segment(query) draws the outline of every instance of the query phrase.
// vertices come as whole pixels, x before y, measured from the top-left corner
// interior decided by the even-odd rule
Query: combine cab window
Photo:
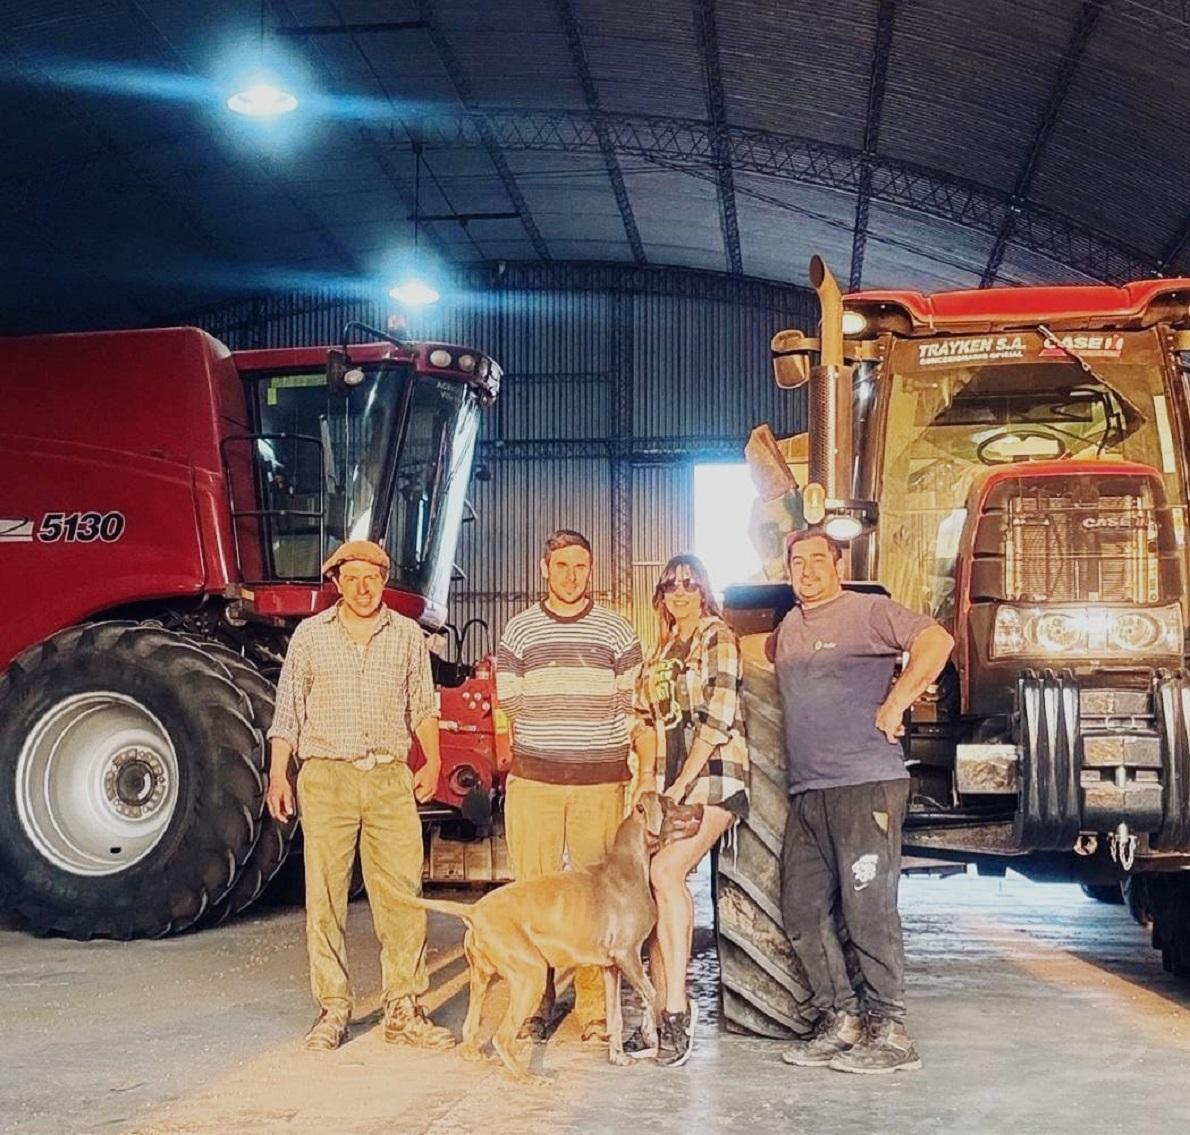
[[[382,538],[393,561],[391,584],[445,604],[479,420],[475,395],[463,383],[415,376],[409,366],[387,364],[366,369],[366,381],[345,395],[329,393],[323,374],[275,375],[260,380],[257,406],[262,438],[255,443],[264,508],[286,513],[265,518],[263,526],[274,579],[317,580],[322,557],[347,539]],[[388,516],[376,517],[375,508],[391,484]]]
[[[1064,460],[1142,463],[1164,473],[1168,500],[1182,500],[1161,371],[1158,366],[1094,360],[1098,382],[1069,359],[1043,360],[896,372],[891,377],[881,493],[883,503],[878,538],[880,578],[898,599],[913,608],[945,619],[949,615],[955,565],[970,490],[990,468],[1018,462]]]

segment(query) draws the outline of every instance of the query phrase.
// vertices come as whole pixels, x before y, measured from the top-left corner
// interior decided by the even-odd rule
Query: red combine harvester
[[[430,631],[442,630],[481,414],[498,394],[502,370],[481,352],[438,343],[409,344],[357,324],[347,327],[342,349],[291,348],[233,352],[202,331],[190,328],[18,338],[0,342],[7,409],[0,436],[0,901],[35,931],[79,938],[158,936],[227,917],[253,902],[288,853],[293,828],[276,824],[262,810],[266,761],[263,735],[271,720],[275,679],[294,625],[337,598],[318,574],[325,555],[348,538],[371,538],[388,548],[393,565],[386,602]],[[435,801],[422,810],[425,820],[483,832],[508,759],[507,731],[497,726],[493,667],[435,660],[442,708],[443,770]],[[362,331],[380,341],[346,347],[348,331]]]
[[[782,574],[780,528],[815,521],[849,545],[850,577],[944,623],[957,640],[952,663],[907,717],[904,750],[914,789],[903,838],[910,855],[975,864],[984,872],[1076,881],[1096,897],[1126,898],[1172,970],[1190,975],[1190,698],[1186,634],[1190,604],[1187,513],[1190,492],[1190,279],[1151,280],[1120,287],[1035,287],[942,293],[866,292],[844,296],[817,257],[810,267],[822,308],[820,339],[782,330],[772,342],[776,380],[784,388],[808,386],[809,429],[756,468],[787,475],[790,487],[767,494],[769,578]],[[740,835],[738,858],[720,860],[719,920],[726,1020],[737,1028],[774,1035],[804,1029],[805,980],[779,928],[777,861],[786,808],[774,675],[752,641],[744,684],[754,771],[753,811]],[[740,631],[765,630],[790,607],[788,586],[729,591],[728,603]]]

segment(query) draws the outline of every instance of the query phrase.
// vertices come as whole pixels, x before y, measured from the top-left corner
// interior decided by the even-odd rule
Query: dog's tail
[[[430,899],[401,892],[397,892],[392,896],[397,902],[408,905],[457,917],[471,925],[473,918],[472,904],[464,903],[455,901]]]

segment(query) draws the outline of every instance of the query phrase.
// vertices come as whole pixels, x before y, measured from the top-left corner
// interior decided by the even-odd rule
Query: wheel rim
[[[28,837],[47,860],[74,874],[97,876],[116,874],[144,858],[158,844],[173,815],[179,795],[178,762],[174,747],[159,720],[135,699],[113,692],[97,691],[66,698],[44,714],[31,730],[17,759],[17,787],[18,816]]]

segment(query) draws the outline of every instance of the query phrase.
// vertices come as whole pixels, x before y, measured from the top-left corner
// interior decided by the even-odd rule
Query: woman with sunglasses
[[[695,907],[686,877],[748,808],[748,756],[739,698],[742,669],[736,636],[723,620],[703,563],[693,555],[677,555],[667,563],[654,590],[653,606],[658,618],[659,641],[642,667],[635,708],[642,726],[635,736],[642,789],[654,787],[660,764],[665,796],[677,804],[702,804],[702,818],[695,833],[665,845],[652,860],[651,878],[658,908],[658,925],[649,945],[650,969],[662,1010],[658,1025],[659,1047],[648,1047],[638,1029],[624,1047],[635,1056],[656,1056],[659,1063],[676,1066],[687,1062],[691,1049],[698,1006],[687,996],[686,979],[691,950]]]

